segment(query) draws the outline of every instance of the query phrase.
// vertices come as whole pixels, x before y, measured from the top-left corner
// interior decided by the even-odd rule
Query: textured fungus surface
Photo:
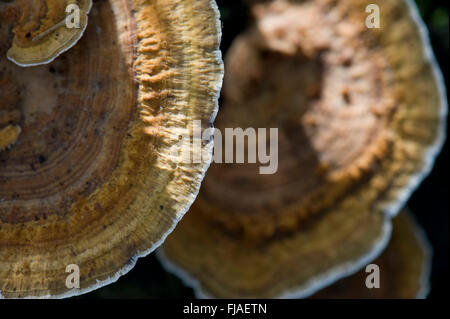
[[[0,3],[0,15],[4,29],[12,29],[11,36],[14,36],[11,46],[7,52],[7,57],[15,63],[21,66],[32,66],[42,64],[46,64],[54,60],[57,56],[71,48],[81,37],[86,28],[88,20],[87,16],[92,6],[92,0],[17,0],[7,3]],[[79,22],[79,25],[66,24],[66,16],[70,23]],[[67,16],[70,12],[77,16],[75,19]],[[76,5],[77,11],[72,10]]]
[[[160,255],[165,265],[195,287],[199,296],[229,297],[300,297],[308,295],[341,277],[355,272],[380,253],[389,238],[391,216],[395,215],[430,168],[442,142],[446,108],[441,76],[435,65],[428,41],[414,7],[401,0],[380,3],[382,20],[390,31],[365,28],[365,6],[373,2],[360,0],[344,1],[317,0],[313,1],[276,1],[254,6],[255,25],[236,39],[227,56],[224,90],[224,101],[217,122],[217,127],[277,127],[279,131],[279,168],[275,175],[258,175],[258,164],[213,165],[190,212],[163,246]]]
[[[192,120],[200,120],[208,127],[217,113],[217,100],[222,78],[222,64],[218,48],[220,39],[219,16],[214,0],[161,1],[157,0],[112,0],[95,2],[91,12],[87,32],[77,45],[49,65],[23,68],[5,59],[0,59],[0,145],[9,144],[8,126],[21,127],[21,132],[14,144],[0,153],[0,294],[5,297],[59,297],[79,294],[114,281],[133,266],[137,257],[148,254],[160,244],[182,216],[196,197],[200,183],[211,160],[211,143],[205,146],[202,163],[184,163],[179,154],[190,145],[179,143],[179,135],[192,135]],[[67,289],[66,284],[66,267],[72,263],[80,268],[80,289]],[[5,56],[13,40],[7,25],[2,21],[0,28],[0,55]],[[1,3],[0,10],[2,17],[9,16],[8,4]]]
[[[423,231],[408,214],[407,212],[403,212],[393,220],[393,230],[392,237],[388,246],[381,256],[372,262],[379,266],[380,274],[380,284],[379,288],[368,289],[365,284],[368,273],[363,270],[352,276],[343,279],[312,296],[313,298],[328,299],[332,298],[341,299],[369,298],[374,299],[404,299],[423,298],[427,295],[429,288],[429,273],[431,262],[431,249]]]

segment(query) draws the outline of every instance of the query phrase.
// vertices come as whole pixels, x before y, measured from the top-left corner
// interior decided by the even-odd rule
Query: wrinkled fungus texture
[[[161,1],[157,0],[111,0],[95,2],[90,14],[86,33],[79,43],[49,65],[23,68],[5,59],[0,59],[0,137],[3,144],[3,115],[11,117],[7,122],[21,127],[21,133],[13,145],[0,153],[0,294],[5,297],[64,297],[86,292],[114,281],[132,267],[138,257],[146,255],[160,244],[182,216],[196,197],[200,183],[211,160],[211,143],[205,146],[202,161],[198,163],[185,163],[180,155],[189,145],[179,142],[179,135],[192,136],[192,120],[199,120],[207,126],[214,120],[222,77],[222,63],[218,49],[220,38],[218,10],[214,1],[206,0]],[[80,270],[80,289],[66,288],[66,267],[72,264],[78,265]],[[0,55],[5,56],[13,40],[6,24],[0,25]],[[2,4],[0,11],[2,16],[8,16],[9,6]]]

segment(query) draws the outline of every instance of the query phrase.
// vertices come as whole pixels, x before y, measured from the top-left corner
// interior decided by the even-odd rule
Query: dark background
[[[431,280],[431,290],[429,298],[445,298],[448,281],[449,223],[448,215],[449,209],[449,176],[448,172],[449,154],[448,143],[446,142],[432,172],[410,199],[408,205],[418,221],[424,228],[434,250]],[[122,277],[115,283],[77,298],[184,298],[194,296],[192,290],[186,287],[175,277],[165,272],[159,264],[155,257],[152,255],[139,259],[136,266],[126,275]],[[448,87],[449,76],[448,69],[449,43],[449,10],[447,0],[416,0],[423,18],[428,27],[434,51],[446,81],[446,87]],[[248,10],[239,0],[218,0],[223,22],[223,33],[222,48],[224,55],[237,34],[243,31],[246,26],[251,21]]]

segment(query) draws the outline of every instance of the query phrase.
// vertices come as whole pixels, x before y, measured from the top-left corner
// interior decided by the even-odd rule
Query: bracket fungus
[[[5,29],[12,28],[12,35],[14,35],[11,46],[7,52],[8,59],[20,66],[32,66],[50,63],[58,56],[68,50],[76,44],[82,36],[87,26],[88,20],[88,14],[92,6],[92,0],[39,0],[35,1],[21,0],[16,0],[8,3],[0,2],[0,16]],[[67,15],[73,11],[73,17]]]
[[[324,289],[312,296],[313,298],[324,299],[353,299],[358,298],[369,299],[421,299],[427,296],[429,289],[429,275],[431,263],[431,247],[421,227],[417,224],[410,213],[405,208],[398,216],[393,219],[393,228],[392,237],[385,251],[375,260],[371,264],[378,266],[379,273],[375,274],[378,278],[373,281],[377,281],[377,288],[371,288],[366,286],[366,280],[372,281],[369,275],[371,271],[366,272],[366,268],[351,276],[340,280],[331,286]]]
[[[196,197],[201,182],[211,160],[212,143],[205,145],[200,162],[188,164],[180,155],[189,145],[179,142],[179,136],[193,136],[193,121],[202,121],[207,127],[214,121],[223,73],[223,65],[219,48],[221,33],[217,6],[213,0],[111,0],[94,2],[86,33],[77,45],[49,65],[23,68],[5,59],[0,59],[0,82],[1,114],[16,114],[11,123],[21,127],[21,133],[13,146],[0,152],[0,295],[7,298],[32,297],[65,297],[84,293],[114,281],[131,269],[138,258],[152,252],[172,230]],[[12,41],[9,26],[2,21],[0,28],[0,55],[4,56]],[[79,271],[79,287],[65,284],[70,274],[65,269],[75,264]],[[10,4],[0,3],[2,18],[8,15]],[[36,25],[34,35],[43,30]]]
[[[159,250],[158,255],[166,269],[180,276],[201,297],[253,298],[258,297],[306,297],[341,278],[356,272],[380,254],[390,237],[391,220],[431,168],[435,157],[442,145],[447,106],[442,77],[436,65],[425,30],[414,6],[410,1],[396,0],[379,2],[384,29],[367,29],[365,7],[374,1],[352,0],[281,1],[277,0],[254,5],[255,24],[237,38],[227,54],[225,65],[224,100],[216,123],[218,127],[254,127],[279,128],[279,170],[273,175],[259,175],[255,164],[226,165],[214,164],[209,170],[197,199],[189,212]]]

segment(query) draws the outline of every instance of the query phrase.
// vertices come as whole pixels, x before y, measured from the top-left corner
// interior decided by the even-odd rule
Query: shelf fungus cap
[[[312,296],[312,298],[325,299],[422,299],[427,297],[430,285],[429,284],[431,265],[432,250],[427,238],[423,230],[416,222],[410,213],[405,208],[397,217],[393,219],[393,228],[392,237],[386,249],[377,259],[373,261],[369,267],[365,267],[357,273],[349,277],[342,279],[331,286],[324,289]],[[369,278],[369,284],[377,284],[376,289],[367,287],[366,281],[370,273],[380,277]]]
[[[228,165],[213,164],[205,178],[200,194],[187,215],[161,248],[159,255],[164,265],[194,287],[198,296],[243,298],[274,297],[305,297],[345,276],[354,273],[378,256],[387,244],[391,229],[391,219],[399,210],[429,170],[442,144],[446,111],[446,98],[441,74],[435,63],[423,25],[411,3],[400,0],[379,2],[384,29],[367,29],[365,7],[373,1],[339,1],[318,0],[313,1],[272,1],[254,6],[255,24],[237,38],[227,53],[223,103],[216,124],[218,128],[266,128],[266,153],[270,153],[269,128],[278,128],[278,170],[273,175],[259,175],[259,168],[265,163]]]
[[[221,34],[218,9],[213,0],[133,0],[96,1],[90,12],[90,21],[85,34],[76,46],[48,65],[22,68],[4,58],[0,60],[0,135],[2,143],[8,140],[2,129],[11,125],[22,130],[14,144],[0,153],[0,295],[7,298],[38,297],[66,297],[87,292],[115,281],[133,267],[138,257],[147,255],[160,245],[186,212],[197,195],[200,184],[211,161],[213,143],[206,143],[201,150],[191,147],[190,139],[197,143],[194,123],[198,121],[208,128],[215,119],[223,74],[223,65],[219,48]],[[10,30],[3,22],[0,27],[0,55],[9,49]],[[185,156],[190,150],[200,160],[188,161]]]
[[[82,36],[88,24],[88,14],[92,6],[92,0],[41,0],[35,1],[17,0],[10,4],[0,4],[0,9],[4,9],[5,15],[3,20],[12,23],[14,37],[10,48],[7,52],[8,59],[20,66],[25,67],[51,63],[58,56],[68,50],[76,44]]]

